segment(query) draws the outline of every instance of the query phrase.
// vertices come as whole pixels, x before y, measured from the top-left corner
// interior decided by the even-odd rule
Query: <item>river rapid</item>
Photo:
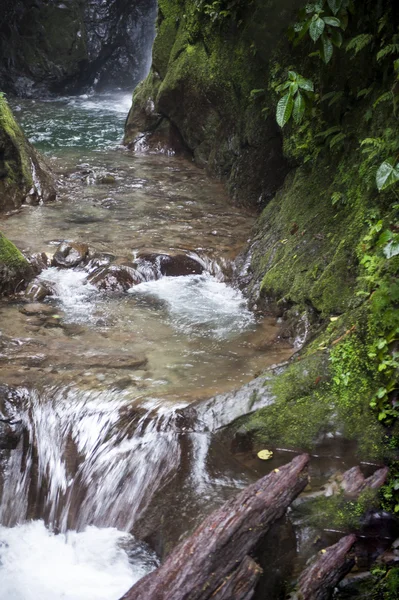
[[[51,320],[23,313],[24,300],[1,304],[2,382],[15,387],[25,434],[18,447],[4,458],[0,479],[0,600],[118,599],[133,583],[158,565],[166,538],[174,543],[214,508],[257,476],[212,446],[212,432],[253,408],[249,393],[232,393],[268,367],[287,359],[293,350],[279,338],[279,325],[273,318],[261,318],[250,311],[242,292],[231,284],[236,257],[248,241],[255,215],[229,205],[224,188],[188,161],[166,153],[134,155],[119,145],[131,99],[129,94],[118,93],[40,101],[16,101],[12,107],[31,141],[47,155],[58,178],[59,198],[53,205],[27,206],[3,219],[0,226],[5,235],[29,254],[44,252],[51,257],[62,240],[85,242],[96,252],[116,257],[120,262],[132,260],[141,252],[187,255],[202,264],[202,273],[175,277],[147,277],[124,293],[101,292],[88,281],[89,270],[48,268],[39,277],[53,292],[44,302],[53,309]],[[195,417],[186,418],[184,410],[216,395],[217,400],[208,409],[198,409]],[[260,406],[271,399],[259,397]]]

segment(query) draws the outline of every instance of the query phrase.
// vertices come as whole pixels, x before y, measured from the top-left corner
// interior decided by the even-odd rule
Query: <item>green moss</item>
[[[28,266],[29,264],[23,255],[14,244],[10,241],[0,232],[0,265],[9,269],[18,269],[23,268]]]
[[[5,152],[9,159],[5,161],[7,172],[7,180],[10,185],[21,184],[27,187],[31,187],[33,183],[31,170],[29,153],[27,148],[28,144],[24,135],[18,124],[17,124],[5,98],[0,97],[0,147],[4,149],[11,144],[15,148],[15,152]]]

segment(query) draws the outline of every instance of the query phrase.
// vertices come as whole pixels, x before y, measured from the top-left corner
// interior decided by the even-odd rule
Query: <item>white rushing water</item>
[[[137,544],[132,536],[113,528],[101,529],[94,527],[88,527],[80,533],[71,530],[66,534],[55,535],[40,520],[10,528],[0,527],[0,600],[117,600],[137,581],[157,566],[154,556],[144,547]]]
[[[241,292],[227,285],[209,274],[174,277],[166,277],[153,281],[145,282],[135,286],[129,290],[131,294],[138,295],[151,296],[165,302],[171,324],[178,330],[190,335],[201,335],[221,339],[241,333],[255,323],[254,315],[248,310],[246,301]]]
[[[97,289],[87,281],[87,273],[83,271],[70,269],[60,269],[53,267],[43,271],[38,278],[52,290],[54,299],[58,301],[65,314],[66,321],[81,323],[92,321],[94,313],[96,309],[95,297],[98,293]]]

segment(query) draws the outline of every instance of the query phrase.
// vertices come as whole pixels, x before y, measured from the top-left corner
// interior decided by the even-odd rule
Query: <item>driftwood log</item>
[[[355,560],[347,555],[356,540],[356,536],[352,534],[345,537],[341,538],[339,542],[322,551],[314,563],[302,572],[298,582],[298,586],[293,598],[300,600],[328,600],[332,595],[334,588],[339,582],[351,569],[355,565]]]
[[[142,579],[129,590],[122,600],[248,600],[252,597],[261,572],[259,567],[249,555],[274,521],[282,516],[295,497],[306,487],[308,479],[304,471],[309,461],[309,456],[305,454],[296,457],[288,464],[272,472],[247,488],[209,516],[205,520],[188,539],[181,543],[170,555],[162,566]]]

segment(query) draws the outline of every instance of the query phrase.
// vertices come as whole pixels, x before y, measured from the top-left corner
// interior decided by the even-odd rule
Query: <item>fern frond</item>
[[[337,126],[334,126],[326,130],[315,135],[315,137],[320,137],[326,139],[331,135],[339,133],[341,133],[341,127]]]
[[[357,97],[359,99],[363,97],[366,98],[370,95],[374,88],[374,84],[373,83],[370,87],[366,88],[363,89],[358,92]]]
[[[353,50],[355,55],[356,55],[368,45],[373,41],[374,37],[372,34],[363,33],[351,39],[348,43],[346,47],[346,51]]]
[[[393,101],[394,97],[392,91],[388,91],[380,96],[374,103],[372,108],[376,108],[379,104],[384,102]]]
[[[371,146],[376,149],[382,149],[386,147],[386,141],[382,138],[365,138],[365,139],[361,141],[361,146]]]
[[[344,141],[347,136],[347,134],[341,132],[335,135],[334,135],[329,144],[330,149],[331,149]]]
[[[380,50],[377,54],[377,61],[381,61],[383,59],[387,56],[393,54],[399,54],[399,44],[395,43],[386,46]]]

